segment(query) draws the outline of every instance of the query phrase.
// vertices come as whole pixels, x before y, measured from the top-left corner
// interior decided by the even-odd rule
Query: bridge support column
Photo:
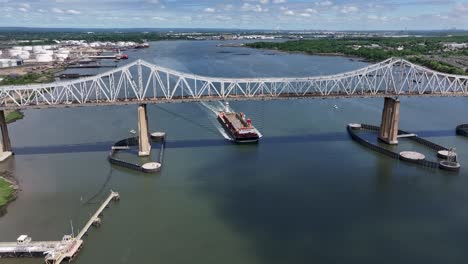
[[[5,152],[11,152],[12,150],[11,144],[9,136],[7,124],[6,122],[4,110],[0,110],[0,127],[2,135],[2,151]]]
[[[138,119],[139,151],[139,156],[149,156],[151,151],[150,137],[148,129],[148,125],[147,110],[146,104],[141,104],[138,108]]]
[[[388,144],[394,145],[398,144],[398,131],[399,119],[400,111],[399,113],[400,105],[400,101],[397,99],[386,97],[384,102],[384,106],[382,114],[382,118],[379,136],[379,139]]]

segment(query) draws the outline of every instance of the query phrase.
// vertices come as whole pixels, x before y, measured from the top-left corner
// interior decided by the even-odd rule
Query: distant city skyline
[[[461,1],[451,0],[377,0],[373,1],[357,0],[319,0],[315,1],[301,0],[228,0],[223,1],[207,0],[192,1],[188,0],[140,0],[136,1],[122,0],[31,0],[27,1],[7,0],[0,0],[0,5],[3,15],[0,19],[0,27],[33,27],[104,28],[233,28],[252,29],[305,30],[317,29],[326,30],[413,30],[468,29],[468,0]]]

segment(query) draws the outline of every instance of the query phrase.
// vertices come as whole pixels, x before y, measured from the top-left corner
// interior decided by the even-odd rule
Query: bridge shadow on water
[[[73,153],[99,152],[110,151],[111,147],[115,142],[109,142],[100,142],[64,145],[42,146],[34,146],[14,147],[13,152],[17,155],[50,154]],[[351,140],[346,132],[335,132],[333,133],[309,134],[281,136],[263,137],[260,144],[285,144],[311,142],[344,141]],[[176,140],[172,141],[168,140],[166,144],[166,148],[188,148],[211,147],[225,146],[232,145],[232,143],[224,139],[202,139],[198,140]],[[454,136],[456,135],[455,130],[428,130],[414,132],[422,137],[443,137]]]
[[[189,179],[197,184],[194,193],[201,194],[213,202],[217,218],[231,227],[233,232],[241,234],[251,243],[251,251],[259,258],[255,263],[275,264],[292,263],[298,264],[323,263],[363,264],[426,263],[434,264],[442,262],[444,257],[453,256],[447,263],[458,263],[466,257],[459,254],[464,248],[462,244],[466,239],[438,231],[447,227],[444,221],[447,216],[435,210],[440,204],[434,205],[433,193],[421,191],[421,185],[408,183],[407,179],[413,171],[383,157],[374,164],[373,153],[357,148],[349,148],[344,144],[327,144],[336,141],[350,141],[346,133],[328,133],[326,134],[264,138],[257,151],[239,153],[230,152],[197,169]],[[418,135],[428,137],[446,137],[456,135],[452,130],[418,131]],[[434,172],[416,171],[415,175],[427,177]],[[380,179],[382,169],[392,176],[387,179]],[[382,185],[392,185],[396,188],[382,190]],[[242,260],[231,260],[227,263],[242,263]],[[224,168],[219,173],[212,168]],[[276,144],[303,143],[280,146]],[[433,252],[427,249],[438,249]]]

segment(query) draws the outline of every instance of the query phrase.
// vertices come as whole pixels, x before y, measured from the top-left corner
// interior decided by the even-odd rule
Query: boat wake
[[[211,103],[207,102],[200,102],[200,104],[204,110],[208,112],[208,115],[209,119],[213,124],[221,135],[226,139],[230,141],[233,141],[234,139],[230,137],[222,127],[217,120],[217,116],[221,111],[231,110],[225,108],[227,107],[220,102],[215,102]]]

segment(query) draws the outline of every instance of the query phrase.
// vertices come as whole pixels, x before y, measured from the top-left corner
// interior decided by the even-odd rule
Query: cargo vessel
[[[254,143],[258,142],[259,138],[259,133],[256,128],[252,126],[252,122],[251,119],[246,119],[244,114],[242,112],[238,113],[226,111],[227,112],[220,112],[218,115],[218,120],[226,131],[236,143]]]

